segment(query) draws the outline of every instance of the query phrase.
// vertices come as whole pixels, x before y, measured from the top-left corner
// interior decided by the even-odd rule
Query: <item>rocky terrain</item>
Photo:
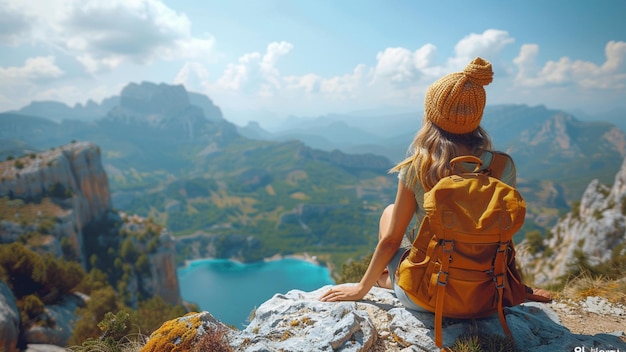
[[[542,285],[550,284],[556,278],[561,277],[578,265],[583,264],[594,266],[626,255],[626,159],[616,175],[612,186],[603,185],[598,180],[594,180],[590,183],[585,191],[578,207],[574,207],[572,211],[564,216],[551,230],[547,237],[534,243],[527,240],[523,241],[518,247],[518,259],[523,265],[524,270],[529,278],[533,278],[535,284]]]
[[[79,261],[88,270],[87,261],[94,253],[103,258],[102,253],[119,245],[120,240],[109,236],[121,233],[146,233],[146,219],[121,213],[112,209],[107,177],[102,166],[99,147],[91,143],[82,142],[70,144],[41,153],[34,153],[15,159],[10,159],[0,163],[0,244],[19,242],[26,243],[40,253],[49,253],[56,257]],[[20,318],[15,297],[4,283],[0,280],[0,350],[13,351],[18,337],[30,344],[54,344],[63,346],[71,335],[75,321],[74,310],[83,305],[88,298],[80,294],[64,295],[44,308],[49,323],[46,327],[34,325],[26,331],[20,331]],[[133,301],[140,291],[150,296],[157,295],[170,304],[181,304],[181,300],[176,271],[174,239],[165,230],[155,234],[154,245],[144,244],[139,240],[134,240],[134,246],[143,253],[147,254],[148,275],[141,275],[133,271],[129,281],[131,285],[128,293]]]
[[[226,329],[228,342],[235,351],[368,351],[372,352],[393,351],[439,351],[433,340],[433,314],[413,312],[402,307],[392,291],[374,287],[362,301],[332,303],[320,302],[318,297],[330,287],[323,287],[310,293],[296,290],[276,295],[256,309],[248,326],[242,331]],[[576,347],[595,348],[606,350],[626,350],[626,343],[623,338],[626,327],[624,323],[615,324],[607,330],[581,333],[567,329],[553,308],[561,309],[561,304],[545,304],[532,302],[506,309],[507,321],[518,351],[574,351]],[[168,341],[176,340],[181,346],[192,343],[184,337],[178,339],[170,333],[177,327],[192,326],[200,333],[193,338],[200,340],[203,335],[215,331],[217,326],[222,326],[207,311],[166,323],[152,335],[144,351],[156,351]],[[496,316],[490,318],[475,320],[444,319],[443,340],[444,346],[452,346],[457,339],[469,333],[483,336],[491,334],[502,335],[502,329]],[[602,312],[604,319],[623,322],[625,313],[623,306],[613,306],[611,310]],[[587,311],[606,308],[598,298],[590,298],[585,302]]]

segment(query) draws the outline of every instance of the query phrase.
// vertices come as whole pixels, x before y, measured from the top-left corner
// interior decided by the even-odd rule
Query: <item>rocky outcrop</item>
[[[35,325],[30,327],[22,333],[22,338],[30,345],[37,345],[41,344],[46,345],[66,346],[72,334],[77,318],[74,312],[79,307],[83,307],[88,298],[84,295],[76,293],[63,296],[59,302],[46,306],[44,311],[45,319],[48,323],[47,325]]]
[[[67,236],[71,240],[75,252],[83,262],[81,254],[83,240],[82,230],[86,224],[102,219],[111,209],[111,199],[108,186],[108,178],[102,166],[100,148],[92,143],[84,142],[77,142],[45,152],[22,157],[0,163],[0,197],[7,197],[11,199],[20,199],[26,202],[39,202],[46,197],[53,198],[54,202],[38,213],[51,209],[56,220],[51,232],[56,235],[57,240]],[[14,220],[0,221],[0,243],[13,242],[19,234],[29,231],[28,227],[38,225],[19,219],[24,214],[14,213]]]
[[[136,297],[141,294],[147,297],[158,295],[167,303],[178,305],[182,304],[176,271],[174,239],[164,230],[138,217],[129,217],[112,210],[107,178],[101,163],[99,146],[89,143],[74,143],[43,153],[30,155],[0,163],[0,196],[3,206],[16,211],[0,214],[0,243],[14,242],[24,235],[38,234],[37,241],[28,241],[29,246],[36,246],[39,253],[50,253],[57,257],[80,261],[86,267],[85,258],[104,249],[123,248],[121,240],[134,241],[128,246],[147,257],[140,269],[132,270],[128,286],[129,295]],[[75,320],[74,311],[85,299],[77,294],[62,297],[54,302],[46,302],[44,317],[40,317],[46,324],[32,326],[20,332],[19,318],[14,296],[3,284],[0,288],[0,333],[13,343],[13,334],[24,344],[47,344],[64,346],[71,335]],[[68,253],[68,243],[74,252]]]
[[[7,161],[0,163],[0,195],[4,196],[8,195],[12,198],[35,199],[44,197],[56,191],[63,197],[62,192],[67,191],[66,198],[72,197],[75,203],[72,204],[79,214],[79,220],[84,223],[100,218],[111,206],[107,175],[102,167],[100,149],[96,145],[86,142],[77,142],[45,152]],[[64,190],[54,188],[60,184]]]
[[[362,301],[329,303],[319,301],[319,296],[329,288],[323,287],[313,292],[293,290],[283,294],[278,294],[257,308],[248,326],[243,330],[230,330],[226,333],[230,346],[236,351],[400,351],[440,351],[434,342],[434,314],[410,311],[402,307],[392,291],[375,287]],[[506,310],[507,321],[518,351],[572,351],[581,346],[600,346],[604,349],[625,350],[626,344],[619,337],[608,334],[600,334],[593,336],[573,334],[561,324],[555,313],[546,304],[526,303]],[[152,335],[143,351],[156,351],[172,341],[177,345],[194,346],[210,331],[221,331],[225,327],[205,311],[166,323]],[[498,317],[475,320],[462,320],[444,319],[443,339],[444,345],[449,346],[462,335],[483,333],[498,334],[502,332]]]
[[[8,286],[0,279],[0,351],[11,352],[18,352],[17,346],[19,335],[20,315],[17,306],[15,298]]]
[[[20,350],[17,345],[21,342],[27,346],[26,352],[47,351],[66,351],[58,346],[65,346],[72,334],[73,327],[77,318],[74,313],[77,307],[83,306],[87,297],[77,293],[63,296],[57,303],[45,306],[42,319],[48,324],[35,324],[24,331],[20,332],[20,315],[15,298],[7,285],[0,279],[0,351],[7,352],[16,352]]]
[[[195,94],[190,95],[182,85],[155,84],[148,82],[142,82],[141,84],[131,83],[124,87],[120,96],[120,103],[109,111],[105,118],[98,123],[103,127],[113,127],[123,125],[138,127],[148,127],[162,131],[166,131],[168,136],[188,142],[203,137],[206,133],[213,134],[227,125],[223,119],[219,108],[213,104],[209,98]],[[233,125],[230,130],[236,130]],[[192,104],[191,100],[199,105]],[[206,118],[209,113],[210,118]]]
[[[563,218],[553,227],[549,236],[539,246],[525,239],[518,247],[518,257],[529,277],[533,277],[536,284],[546,285],[565,274],[577,264],[575,260],[582,257],[591,265],[596,265],[609,261],[612,257],[626,255],[626,179],[626,158],[615,178],[615,182],[611,187],[601,184],[598,180],[594,180],[589,184],[582,197],[579,207],[574,209]]]
[[[138,292],[140,291],[150,297],[159,296],[166,302],[173,305],[182,305],[176,267],[176,242],[174,237],[164,228],[157,226],[150,221],[137,215],[129,215],[120,211],[120,220],[122,224],[121,232],[136,234],[131,240],[139,253],[147,253],[149,265],[148,275],[132,271],[134,289],[127,289],[132,296],[135,308],[138,298]]]
[[[149,256],[151,267],[151,279],[152,295],[159,296],[166,302],[173,305],[178,305],[182,304],[177,274],[176,255],[176,246],[175,239],[167,233],[163,233],[159,239],[160,246],[158,247],[157,251]]]

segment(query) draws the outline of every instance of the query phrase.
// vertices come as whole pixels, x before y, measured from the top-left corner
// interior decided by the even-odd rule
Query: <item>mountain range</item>
[[[348,115],[329,115],[316,118],[293,118],[285,122],[281,131],[268,132],[255,122],[242,127],[230,123],[209,97],[187,91],[183,86],[144,82],[127,84],[118,96],[111,97],[98,104],[94,102],[71,107],[55,102],[34,102],[20,110],[0,114],[0,158],[19,156],[80,140],[93,142],[101,148],[103,164],[109,178],[114,208],[152,218],[179,236],[209,235],[217,239],[235,236],[241,249],[235,254],[241,259],[251,260],[278,253],[307,250],[323,253],[338,244],[339,259],[371,249],[376,239],[376,222],[380,210],[394,198],[396,180],[386,172],[396,162],[402,159],[421,122],[418,113],[403,113]],[[548,228],[580,198],[587,184],[594,179],[610,184],[626,154],[626,139],[622,130],[611,123],[580,120],[567,112],[548,109],[543,106],[500,105],[486,107],[482,123],[493,139],[496,148],[510,153],[516,162],[519,187],[529,206],[527,229]],[[232,253],[232,247],[214,239],[212,253],[218,256]]]

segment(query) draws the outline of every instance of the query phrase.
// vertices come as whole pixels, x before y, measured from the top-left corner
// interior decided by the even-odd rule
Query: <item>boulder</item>
[[[323,287],[313,292],[293,290],[283,294],[278,294],[258,307],[248,326],[242,331],[231,330],[229,338],[231,346],[238,351],[341,351],[440,351],[434,342],[434,314],[410,311],[401,306],[393,291],[374,287],[362,301],[330,303],[320,302],[318,297],[331,287]],[[616,336],[605,334],[590,336],[573,334],[561,324],[556,313],[545,304],[527,303],[506,310],[507,321],[519,351],[574,351],[577,346],[599,346],[606,350],[615,349],[626,350],[626,344]],[[444,319],[443,340],[446,346],[451,346],[460,335],[475,332],[485,332],[503,334],[498,318],[495,316],[487,319],[469,320]]]
[[[78,317],[74,313],[78,307],[83,307],[88,297],[77,292],[76,294],[64,295],[58,303],[46,305],[44,314],[46,315],[47,325],[39,325],[31,326],[23,332],[23,338],[28,345],[34,345],[39,344],[48,345],[65,346],[72,335],[74,326]]]
[[[199,313],[190,313],[182,317],[170,320],[166,322],[158,329],[151,334],[147,342],[143,347],[140,352],[157,352],[168,351],[173,352],[180,351],[180,352],[197,350],[198,351],[223,351],[230,347],[221,338],[228,328],[223,324],[217,321],[210,313],[204,312]],[[212,337],[219,337],[213,340]]]
[[[234,330],[217,321],[207,312],[196,313],[166,322],[152,334],[142,352],[157,351],[181,351],[191,346],[197,347],[201,339],[207,340],[207,334],[216,334],[213,340],[222,342],[226,339],[232,350],[248,352],[267,351],[384,351],[388,352],[405,351],[440,351],[434,342],[434,316],[430,313],[421,313],[405,309],[391,290],[374,287],[363,300],[355,302],[320,302],[319,297],[331,286],[327,286],[311,292],[292,290],[284,294],[277,294],[257,308],[245,330]],[[574,351],[592,347],[607,350],[626,350],[626,343],[614,334],[581,335],[572,333],[562,325],[556,313],[545,304],[530,302],[506,310],[507,321],[513,337],[517,351]],[[467,334],[489,334],[504,335],[497,316],[473,320],[444,319],[443,340],[446,346],[452,346],[458,338]],[[226,351],[223,346],[219,350]]]
[[[18,350],[16,346],[19,338],[20,315],[17,307],[15,298],[8,286],[4,282],[0,280],[0,351],[11,352],[17,352]]]

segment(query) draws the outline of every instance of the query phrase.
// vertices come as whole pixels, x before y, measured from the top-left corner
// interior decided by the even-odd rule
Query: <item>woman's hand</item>
[[[365,295],[367,293],[360,284],[353,284],[349,285],[342,285],[334,286],[320,297],[320,300],[324,302],[351,301],[357,301],[362,299]]]

